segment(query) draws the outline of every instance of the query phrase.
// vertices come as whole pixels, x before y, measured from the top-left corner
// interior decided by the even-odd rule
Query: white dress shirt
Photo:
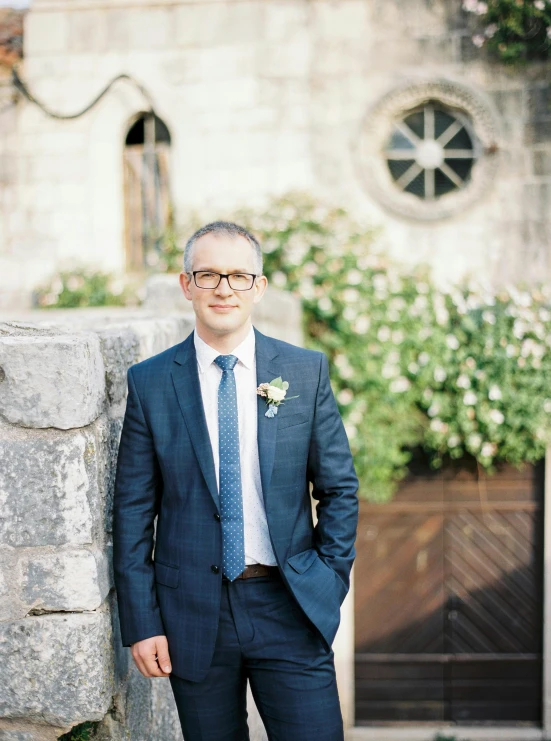
[[[230,353],[238,358],[234,371],[237,398],[244,528],[245,564],[260,563],[267,565],[277,565],[270,539],[262,492],[258,451],[257,432],[257,385],[254,329],[251,325],[250,331],[241,343]],[[217,485],[219,491],[218,393],[218,389],[222,375],[222,370],[214,361],[217,356],[222,354],[203,341],[195,329],[194,338],[202,398],[215,465]]]

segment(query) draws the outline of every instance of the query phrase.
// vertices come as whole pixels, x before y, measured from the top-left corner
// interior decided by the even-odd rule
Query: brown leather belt
[[[264,576],[276,576],[279,572],[278,566],[269,566],[261,564],[253,564],[246,566],[245,570],[236,578],[238,579],[245,579]]]

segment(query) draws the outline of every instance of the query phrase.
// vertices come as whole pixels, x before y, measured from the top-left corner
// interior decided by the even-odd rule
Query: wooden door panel
[[[444,602],[442,570],[443,556],[442,546],[443,522],[441,515],[421,516],[409,515],[385,517],[378,515],[364,517],[360,512],[358,553],[355,570],[363,575],[362,581],[356,580],[356,611],[362,616],[356,627],[356,650],[375,652],[408,651],[419,652],[426,650],[427,640],[434,645],[434,629],[442,637],[441,613]],[[435,628],[431,628],[429,637],[420,627],[432,618]],[[410,629],[415,622],[416,630]]]
[[[540,722],[543,580],[543,465],[527,466],[521,471],[505,466],[492,479],[474,465],[455,462],[447,469],[436,473],[416,464],[393,501],[386,505],[361,503],[355,572],[357,723],[420,721],[488,722]]]

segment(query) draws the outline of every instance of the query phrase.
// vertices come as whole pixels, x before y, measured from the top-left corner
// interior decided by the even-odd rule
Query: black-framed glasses
[[[230,287],[232,290],[241,291],[249,290],[253,287],[256,274],[242,273],[222,274],[210,271],[193,271],[192,273],[196,287],[207,289],[213,289],[217,288],[222,278],[226,278]]]

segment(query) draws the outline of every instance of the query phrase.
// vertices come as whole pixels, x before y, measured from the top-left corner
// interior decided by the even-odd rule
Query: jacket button
[[[219,513],[214,513],[214,519],[218,522],[220,522],[221,518]]]
[[[218,574],[220,569],[219,570],[219,566],[215,565],[211,565],[211,570],[214,574]]]

